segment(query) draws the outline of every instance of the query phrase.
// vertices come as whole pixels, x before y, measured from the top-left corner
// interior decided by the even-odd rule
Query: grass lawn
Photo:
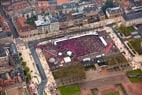
[[[120,95],[119,92],[109,92],[105,95]]]
[[[128,36],[132,33],[130,32],[134,32],[136,30],[132,27],[128,27],[120,26],[118,30],[120,30],[118,31],[122,33],[126,36]]]
[[[79,85],[75,84],[77,85],[71,85],[59,87],[59,88],[61,95],[80,95],[80,89]]]
[[[142,39],[135,39],[130,41],[129,42],[130,46],[132,46],[132,47],[138,54],[142,54],[142,44],[141,46],[142,42]]]
[[[142,74],[142,70],[138,69],[136,70],[132,70],[127,72],[127,75],[130,81],[134,83],[142,82],[142,77],[141,79]]]

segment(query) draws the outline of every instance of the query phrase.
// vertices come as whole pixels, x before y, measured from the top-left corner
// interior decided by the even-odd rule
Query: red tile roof
[[[26,26],[25,21],[27,20],[23,17],[19,17],[16,21],[17,24],[19,28],[25,27]]]
[[[28,2],[26,1],[21,1],[19,2],[13,3],[7,6],[7,10],[10,11],[14,10],[18,10],[26,8],[30,6]]]
[[[33,26],[26,23],[26,21],[25,17],[20,17],[16,19],[16,24],[17,26],[19,31],[17,32],[26,32],[34,29],[37,28]]]
[[[62,4],[69,3],[71,1],[69,0],[57,0],[57,4]]]
[[[8,32],[10,32],[10,28],[8,24],[3,16],[0,16],[0,26],[2,27],[3,31]]]
[[[49,8],[50,7],[50,3],[49,5],[48,1],[38,1],[37,6],[37,8],[41,10],[45,10]]]
[[[0,24],[3,23],[4,19],[4,17],[2,16],[0,16]]]

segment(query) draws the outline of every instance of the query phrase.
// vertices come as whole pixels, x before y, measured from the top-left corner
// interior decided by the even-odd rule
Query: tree
[[[85,78],[85,72],[84,67],[80,64],[72,64],[72,65],[65,67],[62,68],[57,70],[53,71],[53,74],[56,80],[57,79],[63,80],[63,83],[65,81],[69,81],[69,80],[73,81],[77,81]]]
[[[135,31],[133,27],[126,27],[122,25],[119,27],[119,32],[123,33],[125,36],[129,36],[131,33],[131,32]]]
[[[26,78],[26,82],[30,82],[28,81],[31,80],[31,76],[29,67],[25,66],[24,69],[24,74]]]
[[[35,20],[36,22],[37,18],[38,17],[34,16],[32,17],[27,19],[26,23],[30,25],[33,25],[34,23]]]
[[[22,56],[22,53],[19,53],[19,56]]]
[[[26,76],[26,80],[28,83],[31,79],[31,74],[29,73],[28,72]]]
[[[130,45],[140,54],[142,54],[142,39],[136,39],[129,41]]]
[[[22,61],[22,66],[25,67],[26,66],[26,62]]]
[[[25,75],[27,75],[29,73],[30,69],[26,66],[25,65],[24,70]]]
[[[23,59],[24,58],[20,57],[20,61],[23,61]]]

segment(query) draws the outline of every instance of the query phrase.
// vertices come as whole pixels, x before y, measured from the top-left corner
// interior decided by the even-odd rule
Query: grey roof
[[[100,16],[105,16],[104,12],[103,11],[99,11],[98,14]]]
[[[92,12],[94,12],[99,9],[95,6],[91,6],[93,7],[86,7],[82,10],[87,13]]]
[[[11,44],[11,48],[10,49],[12,50],[12,54],[18,54],[18,52],[15,44]]]
[[[12,36],[12,33],[10,32],[0,32],[0,39],[3,38],[7,37]]]
[[[5,50],[1,45],[0,50],[0,57],[2,57],[6,56],[6,51]]]
[[[79,5],[78,4],[74,2],[70,2],[72,3],[64,4],[57,6],[57,8],[62,9],[66,9],[75,8]]]
[[[111,8],[107,8],[106,10],[109,14],[114,15],[122,13],[121,8],[119,7],[115,7]]]
[[[128,21],[128,20],[139,19],[137,18],[142,18],[142,11],[134,11],[123,15],[124,19]]]
[[[82,13],[76,13],[72,14],[73,19],[82,19],[86,16]]]

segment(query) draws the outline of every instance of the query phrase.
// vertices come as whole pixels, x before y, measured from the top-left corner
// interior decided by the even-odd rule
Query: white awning
[[[64,57],[64,62],[67,63],[71,62],[71,58],[69,57]]]

